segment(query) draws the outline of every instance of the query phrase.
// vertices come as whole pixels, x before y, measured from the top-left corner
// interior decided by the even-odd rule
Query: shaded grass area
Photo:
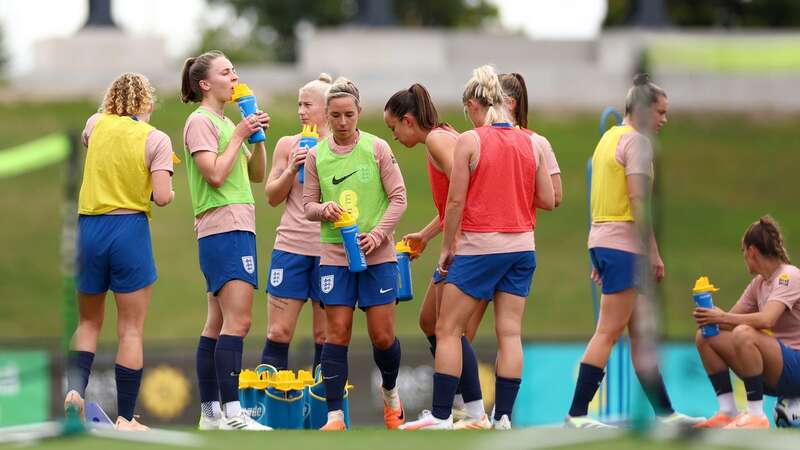
[[[755,118],[736,115],[675,115],[662,133],[658,166],[658,233],[667,273],[663,286],[664,329],[671,338],[688,339],[693,335],[690,289],[696,276],[707,275],[722,290],[714,296],[718,305],[729,308],[749,281],[741,259],[739,241],[744,228],[762,214],[771,213],[782,223],[791,254],[800,238],[800,214],[796,208],[798,187],[796,168],[800,166],[796,117]],[[564,204],[554,212],[541,212],[536,233],[539,265],[524,322],[524,335],[529,338],[586,337],[594,329],[588,276],[585,164],[598,138],[595,114],[531,116],[532,127],[549,138],[558,156],[564,183]],[[0,225],[3,247],[0,257],[0,338],[60,336],[62,302],[60,294],[59,250],[63,167],[55,166],[0,181],[0,209],[5,213]],[[177,198],[172,205],[154,212],[152,231],[159,276],[145,329],[148,340],[195,338],[206,316],[204,281],[199,269],[184,165],[177,168],[174,181]],[[4,149],[57,130],[79,130],[97,106],[89,102],[0,105],[0,135]],[[365,110],[360,127],[390,140],[408,187],[409,207],[397,230],[397,236],[422,228],[435,214],[428,186],[423,148],[406,149],[391,141],[379,111]],[[257,209],[259,276],[261,288],[255,297],[252,334],[258,342],[266,333],[265,282],[274,234],[282,209],[267,206],[261,185],[253,185]],[[438,255],[439,237],[413,266],[415,300],[398,306],[397,334],[418,336],[417,311]],[[193,107],[164,99],[151,123],[169,134],[176,149],[181,155],[183,122]],[[269,160],[278,137],[300,131],[292,98],[269,99],[273,125],[267,141]],[[102,340],[115,341],[113,301],[109,302]],[[445,110],[444,118],[461,130],[468,128],[460,109]],[[303,313],[297,333],[303,338],[310,335],[310,313]],[[488,314],[479,337],[492,340],[492,316]],[[366,334],[362,314],[356,314],[355,335]]]
[[[269,444],[270,448],[368,450],[387,447],[398,450],[455,449],[472,450],[544,448],[609,450],[621,450],[646,448],[654,450],[672,450],[701,447],[709,450],[731,448],[684,440],[653,440],[630,435],[609,439],[604,434],[586,430],[542,429],[523,429],[500,433],[489,431],[451,432],[402,432],[363,428],[358,428],[346,433],[329,434],[316,431],[275,431],[267,434],[248,432],[216,432],[192,433],[202,439],[201,448],[254,448]],[[156,449],[173,449],[181,447],[120,441],[84,436],[42,442],[28,448],[55,449],[107,450],[143,448]],[[765,437],[777,435],[775,431],[759,433]],[[581,443],[565,444],[556,444],[568,439]],[[756,437],[756,433],[748,433],[749,438]],[[744,444],[737,448],[749,448]]]

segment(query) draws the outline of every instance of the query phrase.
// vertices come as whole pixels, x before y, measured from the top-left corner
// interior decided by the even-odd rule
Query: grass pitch
[[[800,212],[797,208],[797,169],[800,165],[800,143],[795,116],[758,118],[740,115],[673,115],[662,133],[658,170],[659,241],[666,266],[662,309],[666,334],[669,338],[690,339],[693,335],[691,288],[696,277],[707,274],[721,290],[715,296],[715,304],[730,307],[750,280],[742,262],[738,244],[746,225],[769,212],[783,225],[790,254],[800,247]],[[562,169],[565,202],[554,212],[540,212],[536,233],[538,266],[522,330],[528,339],[586,338],[594,328],[588,276],[585,164],[598,139],[596,114],[531,115],[531,127],[550,139]],[[59,248],[63,167],[55,166],[0,181],[0,210],[5,212],[0,228],[4,248],[0,255],[0,319],[0,338],[60,337],[61,312]],[[155,256],[159,275],[144,332],[148,343],[172,339],[196,339],[206,315],[204,283],[199,267],[184,165],[177,167],[174,181],[176,200],[170,207],[155,210],[152,225]],[[67,129],[80,130],[97,105],[89,102],[0,104],[0,132],[3,148],[20,144],[50,132]],[[393,142],[378,110],[365,109],[360,127],[388,139],[396,155],[408,188],[409,207],[397,230],[397,236],[418,230],[434,216],[422,147],[407,149]],[[282,209],[267,206],[262,185],[255,185],[260,288],[255,297],[251,344],[259,347],[266,332],[265,281],[275,231]],[[397,329],[400,336],[419,336],[417,325],[418,308],[438,256],[440,238],[436,238],[413,267],[415,299],[398,307]],[[153,115],[152,124],[168,133],[178,154],[182,153],[182,124],[193,107],[165,98]],[[267,142],[269,159],[278,136],[299,132],[293,98],[280,98],[267,101],[273,124]],[[115,309],[109,301],[102,341],[115,342]],[[448,108],[442,116],[461,130],[468,129],[462,111]],[[297,332],[299,339],[310,335],[310,313],[303,313]],[[493,339],[491,313],[484,321],[479,339]],[[355,337],[366,335],[362,314],[356,314]]]

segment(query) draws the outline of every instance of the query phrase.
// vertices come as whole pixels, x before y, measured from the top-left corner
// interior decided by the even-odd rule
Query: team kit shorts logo
[[[334,286],[334,275],[325,275],[320,278],[320,288],[322,292],[326,294],[331,292]]]
[[[277,269],[272,269],[270,273],[270,282],[272,286],[276,287],[280,285],[282,283],[283,279],[284,269],[282,268],[275,268]]]
[[[254,258],[253,256],[243,256],[242,259],[241,257],[244,270],[249,274],[250,274],[254,273],[255,269],[255,265]]]

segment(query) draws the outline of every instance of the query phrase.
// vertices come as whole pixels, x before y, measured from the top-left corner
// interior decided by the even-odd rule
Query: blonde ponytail
[[[466,83],[462,97],[462,102],[466,105],[468,100],[473,99],[479,102],[482,106],[487,107],[486,117],[484,124],[487,125],[498,122],[509,121],[509,116],[503,101],[503,89],[497,74],[492,66],[485,65],[473,70],[473,77]]]

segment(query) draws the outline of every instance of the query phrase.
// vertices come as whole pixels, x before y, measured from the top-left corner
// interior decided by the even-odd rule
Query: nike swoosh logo
[[[388,288],[390,289],[380,289],[379,291],[381,294],[386,293],[393,290],[393,288]]]
[[[357,170],[341,178],[336,178],[336,176],[333,176],[332,179],[332,183],[335,185],[337,185],[341,183],[351,176],[358,172],[358,170]]]

